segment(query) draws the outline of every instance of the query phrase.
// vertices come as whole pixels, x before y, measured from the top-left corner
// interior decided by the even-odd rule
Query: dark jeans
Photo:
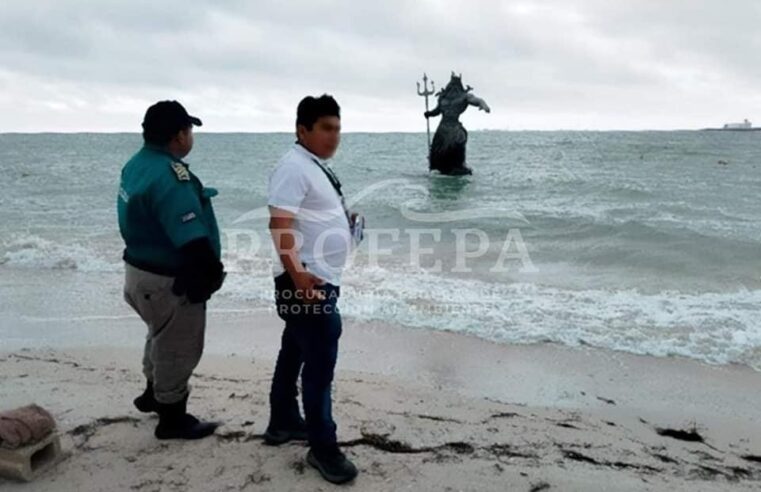
[[[278,315],[286,322],[273,379],[270,395],[271,416],[270,427],[285,429],[299,416],[297,382],[300,372],[302,377],[302,396],[309,443],[314,448],[323,448],[336,445],[336,425],[332,417],[331,389],[338,352],[338,343],[342,330],[341,318],[336,304],[340,291],[340,287],[329,284],[323,286],[326,299],[312,304],[306,304],[295,298],[294,286],[288,272],[275,278],[275,292]]]

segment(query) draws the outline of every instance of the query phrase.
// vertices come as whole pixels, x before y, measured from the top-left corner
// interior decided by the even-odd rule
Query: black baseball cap
[[[154,139],[163,140],[169,140],[180,131],[192,126],[202,126],[202,122],[199,118],[189,115],[183,106],[178,101],[160,101],[149,107],[146,111],[142,125],[145,135],[151,135]]]

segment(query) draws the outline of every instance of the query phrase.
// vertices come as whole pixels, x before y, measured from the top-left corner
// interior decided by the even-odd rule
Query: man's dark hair
[[[300,102],[297,109],[297,117],[296,124],[304,126],[307,130],[311,131],[315,122],[320,118],[326,116],[335,116],[340,118],[340,108],[338,104],[332,96],[325,94],[317,98],[310,96],[303,98]]]

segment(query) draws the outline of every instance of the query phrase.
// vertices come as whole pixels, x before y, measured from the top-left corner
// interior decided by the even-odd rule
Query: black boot
[[[305,420],[299,416],[290,423],[285,425],[277,425],[271,420],[264,435],[264,440],[267,445],[277,446],[293,440],[307,440],[307,429]]]
[[[146,388],[143,394],[133,400],[134,406],[141,412],[145,413],[158,412],[158,403],[155,399],[153,388],[153,383],[149,380],[147,384]]]
[[[195,417],[186,412],[187,398],[179,402],[171,404],[166,404],[158,403],[159,423],[155,430],[155,437],[159,439],[177,439],[194,440],[203,438],[212,435],[220,423],[200,421]]]
[[[358,475],[358,471],[354,464],[343,454],[337,446],[333,446],[326,448],[312,448],[308,453],[307,458],[307,462],[319,471],[323,478],[332,483],[336,484],[340,484],[348,482],[352,480]]]

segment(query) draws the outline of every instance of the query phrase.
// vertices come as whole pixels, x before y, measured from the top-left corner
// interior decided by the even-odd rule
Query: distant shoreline
[[[752,132],[761,131],[761,127],[754,128],[706,128],[700,131],[708,131],[729,132]]]

